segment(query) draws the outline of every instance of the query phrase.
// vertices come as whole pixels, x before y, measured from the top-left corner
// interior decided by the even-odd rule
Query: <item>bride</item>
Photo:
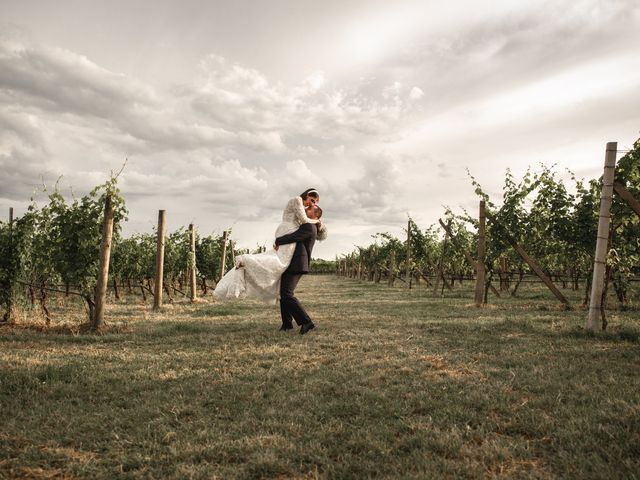
[[[251,298],[274,304],[278,300],[280,278],[291,262],[295,249],[296,243],[279,246],[277,251],[273,249],[259,254],[249,254],[241,255],[236,258],[236,268],[229,270],[217,284],[213,294],[215,299],[220,300],[243,298]],[[327,236],[326,226],[318,220],[307,216],[307,210],[314,208],[319,199],[319,195],[316,189],[308,189],[299,196],[289,200],[284,210],[282,220],[275,233],[275,238],[294,232],[304,223],[318,223],[318,240],[324,240]]]

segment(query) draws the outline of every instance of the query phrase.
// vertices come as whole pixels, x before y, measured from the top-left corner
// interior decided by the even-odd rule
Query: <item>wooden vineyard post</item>
[[[189,281],[190,285],[190,301],[192,302],[196,301],[196,295],[197,297],[196,288],[196,252],[195,248],[196,242],[195,227],[194,223],[189,225],[190,237],[190,266],[189,271],[190,277]]]
[[[615,192],[624,200],[625,200],[638,216],[640,217],[640,203],[623,185],[619,183],[615,183],[614,188]]]
[[[597,237],[589,309],[586,327],[588,330],[595,331],[602,316],[603,302],[602,294],[604,289],[606,262],[608,247],[610,220],[610,212],[612,201],[617,146],[617,142],[608,142],[606,146],[605,163],[604,168]]]
[[[13,289],[12,278],[6,286],[10,291],[9,292],[7,306],[7,310],[3,318],[3,322],[11,322],[12,313],[13,305]],[[13,257],[14,254],[13,249],[13,232],[14,212],[13,207],[9,207],[9,254]]]
[[[551,279],[547,276],[537,264],[511,236],[507,235],[507,239],[512,246],[519,255],[529,266],[534,272],[560,301],[565,305],[569,305],[569,302],[553,283]]]
[[[507,241],[521,258],[534,272],[536,275],[562,303],[568,306],[569,302],[553,283],[551,279],[547,276],[539,266],[516,241],[515,239],[504,227],[494,220],[492,216],[488,215],[489,219],[495,224],[500,226],[503,235]],[[494,289],[491,290],[498,295],[499,295],[498,291]]]
[[[153,309],[158,310],[161,308],[163,299],[162,297],[163,293],[163,281],[164,275],[163,271],[164,267],[164,256],[165,234],[165,230],[166,210],[159,210],[158,219],[157,238],[156,270],[154,288],[155,292]]]
[[[445,236],[443,244],[443,248],[438,262],[435,281],[434,286],[433,294],[436,295],[439,287],[439,283],[441,278],[446,283],[443,272],[443,265],[448,238],[450,235],[450,219],[448,222],[446,227],[440,219],[440,222],[443,227],[445,231]]]
[[[485,290],[485,263],[486,241],[486,234],[485,236],[486,226],[485,201],[480,201],[479,208],[479,218],[478,241],[478,257],[476,265],[475,306],[482,306],[485,302],[484,294]]]
[[[119,286],[118,285],[117,280],[114,275],[114,277],[112,282],[113,284],[113,286],[115,298],[116,300],[120,300],[119,290]],[[65,293],[67,297],[69,294],[69,290],[67,289]]]
[[[393,286],[395,281],[395,251],[392,250],[390,254],[388,270],[388,284],[389,286]]]
[[[228,231],[224,231],[222,251],[220,269],[220,278],[224,277],[225,271],[226,255],[227,247],[228,235]]]
[[[407,235],[406,260],[406,272],[405,276],[406,280],[407,288],[411,290],[411,230],[411,219],[408,220]]]
[[[475,270],[477,267],[477,262],[472,256],[457,240],[455,236],[453,236],[450,228],[449,223],[445,225],[440,218],[439,223],[447,232],[451,241],[455,248],[462,252],[470,266],[472,266]],[[500,297],[500,293],[493,285],[489,284],[489,289],[498,297]],[[444,286],[449,286],[445,281]],[[484,265],[485,271],[486,275],[486,265]]]
[[[91,327],[94,331],[99,329],[103,323],[104,319],[104,310],[106,303],[106,298],[109,269],[110,253],[112,241],[114,214],[112,203],[111,196],[107,195],[105,203],[104,218],[101,243],[98,275],[95,293],[94,308],[93,316],[91,320]]]
[[[9,228],[10,236],[9,240],[10,244],[10,253],[13,257],[14,254],[13,247],[13,231],[14,215],[14,211],[13,207],[9,207]],[[13,308],[13,286],[11,283],[8,287],[12,290],[9,293],[9,301],[7,307],[8,307],[6,315],[4,320],[7,322],[11,321],[12,312]]]
[[[231,263],[234,267],[235,265],[235,245],[233,240],[229,240],[229,245],[231,256]]]
[[[374,248],[374,265],[373,280],[375,283],[379,283],[381,274],[380,270],[378,250],[377,243]]]

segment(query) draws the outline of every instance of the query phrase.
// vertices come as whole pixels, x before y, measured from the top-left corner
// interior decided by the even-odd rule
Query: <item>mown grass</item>
[[[305,336],[280,332],[277,307],[246,303],[218,304],[211,302],[175,304],[158,313],[130,298],[108,308],[108,327],[102,335],[85,335],[71,329],[0,328],[0,478],[301,478],[638,478],[640,470],[640,401],[638,375],[640,364],[640,315],[637,310],[609,313],[609,332],[594,335],[583,332],[584,310],[563,311],[539,286],[527,286],[518,299],[501,298],[482,310],[471,306],[471,284],[446,293],[444,298],[432,298],[427,288],[412,291],[328,276],[308,276],[301,282],[298,293],[319,327]],[[57,313],[66,312],[62,300]]]

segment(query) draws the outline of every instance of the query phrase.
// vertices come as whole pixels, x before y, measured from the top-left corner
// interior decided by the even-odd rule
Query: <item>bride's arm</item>
[[[312,220],[307,217],[305,209],[301,197],[293,197],[288,203],[287,208],[292,210],[297,221],[301,225],[307,223],[317,223],[317,220]]]

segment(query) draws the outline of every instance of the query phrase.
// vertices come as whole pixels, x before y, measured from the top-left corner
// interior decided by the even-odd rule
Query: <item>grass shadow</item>
[[[562,332],[558,336],[577,339],[584,339],[614,342],[624,342],[636,344],[640,344],[640,329],[624,326],[613,327],[607,331],[602,331],[594,332],[579,326],[577,326]]]
[[[245,312],[262,307],[246,303],[225,303],[227,304],[218,305],[199,309],[191,314],[190,316],[195,318],[206,317],[219,317],[240,315]]]

